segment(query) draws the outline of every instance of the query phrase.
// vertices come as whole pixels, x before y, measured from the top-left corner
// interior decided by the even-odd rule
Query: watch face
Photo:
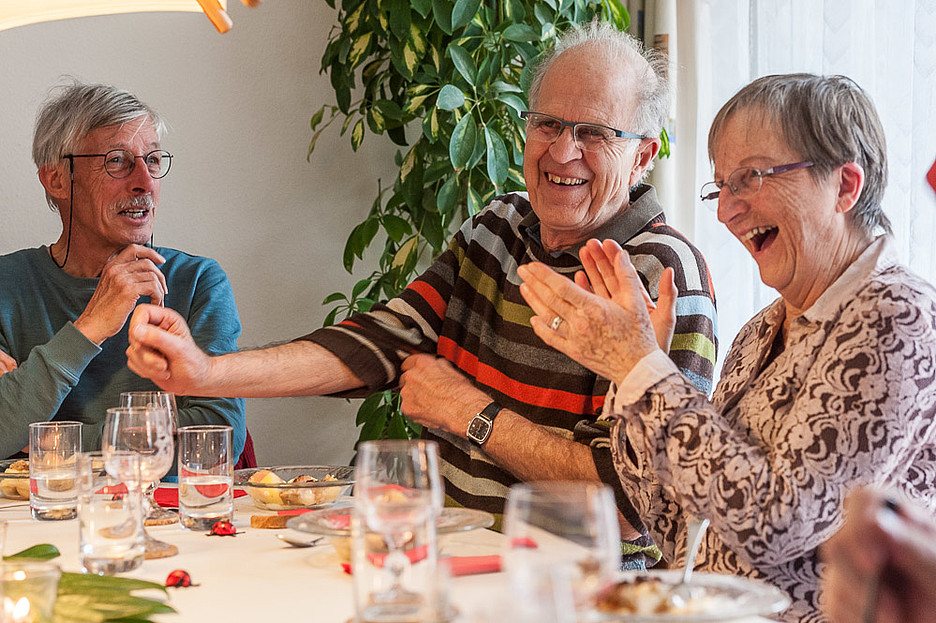
[[[467,436],[474,441],[480,444],[484,443],[490,434],[492,426],[492,423],[488,420],[480,416],[475,416],[470,423],[467,432]]]

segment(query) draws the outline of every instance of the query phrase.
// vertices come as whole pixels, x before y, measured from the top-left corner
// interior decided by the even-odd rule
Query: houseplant
[[[440,252],[463,219],[480,211],[495,195],[522,189],[523,125],[518,113],[526,108],[525,94],[536,59],[552,45],[558,32],[598,16],[626,30],[630,16],[618,0],[346,0],[336,7],[336,0],[326,0],[339,14],[322,58],[321,69],[329,74],[336,103],[323,105],[311,118],[310,159],[319,135],[340,120],[340,134],[349,135],[352,148],[357,151],[367,135],[384,136],[399,147],[395,159],[400,171],[390,185],[377,182],[377,194],[367,218],[352,229],[343,253],[343,265],[349,273],[370,247],[380,248],[375,270],[346,293],[335,292],[323,301],[334,306],[325,319],[326,325],[396,295]],[[365,399],[358,411],[359,441],[387,437],[417,437],[420,427],[402,415],[397,394],[381,391]]]

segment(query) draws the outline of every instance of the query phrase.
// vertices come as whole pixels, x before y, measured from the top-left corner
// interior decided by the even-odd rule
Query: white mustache
[[[132,208],[146,208],[152,210],[155,206],[152,196],[147,194],[133,197],[129,199],[117,202],[113,205],[117,212]]]

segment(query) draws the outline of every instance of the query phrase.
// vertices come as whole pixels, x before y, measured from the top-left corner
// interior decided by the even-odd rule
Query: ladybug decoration
[[[213,524],[207,536],[234,536],[239,533],[230,521],[220,520]]]
[[[186,571],[178,569],[169,573],[165,583],[167,587],[183,587],[198,586],[197,584],[193,584],[190,574]]]

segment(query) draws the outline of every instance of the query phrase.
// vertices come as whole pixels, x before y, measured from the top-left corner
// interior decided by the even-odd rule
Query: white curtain
[[[761,284],[754,261],[698,198],[700,185],[713,178],[706,148],[707,130],[719,107],[742,86],[761,75],[800,72],[848,75],[870,94],[881,116],[888,142],[889,183],[883,206],[894,226],[898,249],[913,270],[931,281],[936,281],[936,198],[924,179],[936,152],[936,0],[676,0],[678,36],[677,102],[671,167],[678,178],[674,188],[662,198],[670,220],[702,250],[711,269],[719,312],[719,365],[738,330],[758,310],[777,297],[777,293]],[[644,9],[651,16],[655,5],[647,0]]]

